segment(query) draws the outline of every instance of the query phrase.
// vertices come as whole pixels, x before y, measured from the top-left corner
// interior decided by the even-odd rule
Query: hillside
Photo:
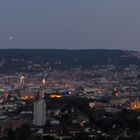
[[[140,65],[140,53],[138,52],[129,51],[117,50],[104,50],[100,49],[90,50],[62,50],[42,49],[10,49],[8,50],[0,50],[0,71],[20,71],[24,70],[29,71],[27,70],[31,67],[40,67],[45,68],[49,66],[56,68],[63,69],[67,69],[75,67],[90,68],[94,65],[101,65],[112,64],[122,66],[132,64]]]

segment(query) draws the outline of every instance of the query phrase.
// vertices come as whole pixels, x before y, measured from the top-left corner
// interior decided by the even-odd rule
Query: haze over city
[[[140,42],[140,15],[139,17],[140,9],[140,1],[136,0],[119,0],[115,1],[109,0],[104,1],[104,0],[99,1],[97,0],[92,1],[90,0],[72,0],[68,1],[64,0],[49,0],[45,1],[33,0],[26,0],[22,1],[14,0],[10,1],[6,0],[2,0],[0,3],[0,48],[8,48],[8,40],[9,32],[12,32],[13,36],[13,48],[41,48],[64,49],[93,49],[97,48],[114,49],[139,50]]]

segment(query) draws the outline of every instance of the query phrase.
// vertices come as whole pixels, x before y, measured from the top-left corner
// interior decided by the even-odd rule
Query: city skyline
[[[139,10],[140,2],[135,0],[134,1],[128,0],[120,1],[122,0],[114,1],[96,1],[75,0],[67,1],[63,0],[59,1],[37,1],[39,0],[20,1],[14,0],[10,1],[0,1],[0,16],[1,20],[0,29],[0,49],[9,48],[9,33],[13,33],[12,34],[13,39],[11,44],[13,48],[22,48],[26,49],[33,48],[66,49],[114,49],[135,50],[139,50],[140,42],[139,38],[140,34],[140,19],[139,15],[140,9]]]

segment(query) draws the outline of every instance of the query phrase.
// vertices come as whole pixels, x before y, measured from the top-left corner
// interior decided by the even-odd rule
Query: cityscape
[[[140,15],[140,1],[132,0],[77,0],[46,0],[42,1],[36,0],[26,0],[22,1],[12,0],[1,0],[0,3],[0,140],[140,140]]]
[[[39,63],[34,63],[33,60],[23,60],[26,58],[18,59],[18,55],[14,54],[14,58],[10,58],[16,66],[13,71],[12,67],[8,72],[1,72],[0,77],[0,125],[1,139],[8,139],[12,137],[14,139],[84,139],[125,139],[138,139],[140,134],[139,130],[140,120],[140,92],[139,94],[140,88],[139,86],[140,82],[140,65],[135,63],[140,59],[139,52],[132,51],[128,52],[123,50],[122,58],[128,61],[132,57],[137,59],[131,64],[123,65],[115,64],[113,59],[105,64],[92,65],[87,68],[83,66],[67,68],[59,58],[58,64],[54,60],[55,64],[60,66],[55,68],[53,64],[48,65],[48,59],[46,68],[46,65]],[[3,57],[1,63],[1,70],[5,65],[7,60]],[[30,63],[26,66],[29,70],[28,72],[25,68],[19,71],[18,67],[25,67],[26,61]],[[16,52],[17,50],[2,50],[4,55],[8,51]],[[93,50],[93,52],[100,51],[105,53],[111,50]],[[19,54],[29,50],[19,50]],[[118,54],[117,50],[111,53]],[[30,50],[32,53],[36,50]],[[47,57],[47,49],[45,54]]]

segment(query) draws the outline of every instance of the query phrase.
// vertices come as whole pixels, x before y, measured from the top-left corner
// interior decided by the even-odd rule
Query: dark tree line
[[[0,60],[4,59],[5,61],[5,63],[2,68],[1,66],[1,71],[9,70],[8,71],[14,70],[16,71],[21,70],[20,68],[25,66],[26,67],[27,65],[26,60],[31,61],[34,63],[41,64],[45,64],[48,62],[50,66],[51,66],[54,68],[63,69],[67,69],[75,67],[90,68],[94,65],[103,65],[108,64],[121,65],[138,64],[139,66],[139,59],[136,58],[131,55],[128,57],[122,57],[123,55],[127,55],[125,54],[129,52],[128,51],[116,50],[104,50],[100,49],[90,50],[64,50],[40,49],[12,49],[10,50],[0,50]],[[21,61],[12,61],[13,57],[14,59],[23,60]],[[61,60],[61,65],[59,65],[59,63]]]

